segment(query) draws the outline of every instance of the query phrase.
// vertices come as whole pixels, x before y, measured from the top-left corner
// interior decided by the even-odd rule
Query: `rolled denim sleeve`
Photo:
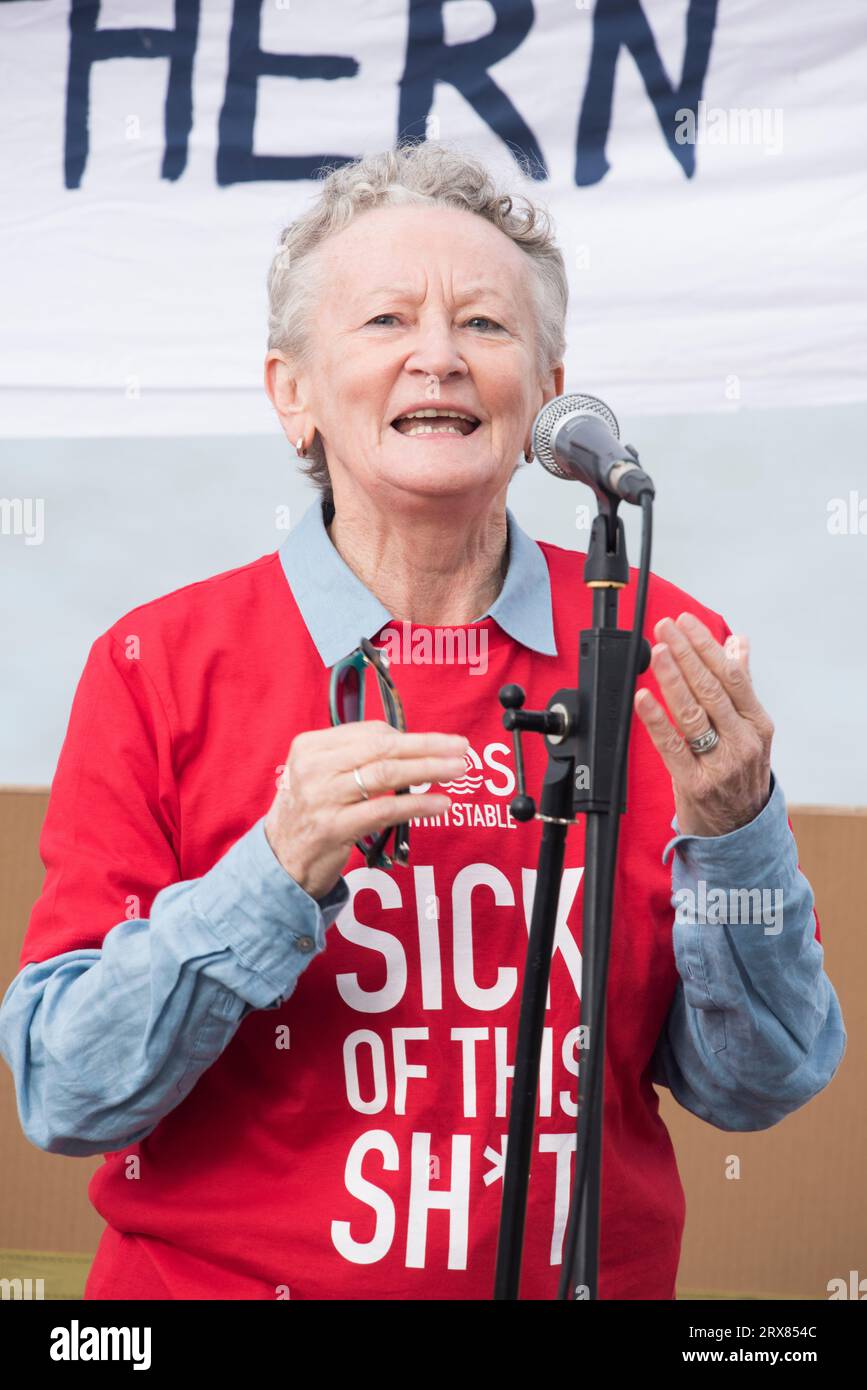
[[[263,817],[201,878],[173,883],[154,897],[150,917],[121,922],[106,934],[101,949],[76,949],[24,967],[12,982],[0,1007],[0,1051],[13,1071],[21,1126],[31,1143],[50,1152],[81,1156],[117,1150],[140,1140],[190,1092],[200,1075],[217,1059],[251,1010],[278,1007],[292,994],[305,967],[326,948],[326,931],[350,897],[343,877],[322,899],[312,899],[278,862],[265,835]]]
[[[651,1080],[668,1087],[680,1105],[720,1129],[744,1131],[768,1128],[810,1100],[830,1082],[843,1057],[847,1040],[838,998],[823,967],[824,951],[817,937],[813,892],[797,861],[797,847],[788,821],[783,791],[774,775],[768,804],[751,823],[721,837],[676,834],[663,851],[663,864],[674,849],[672,868],[673,947],[680,980],[652,1062]]]

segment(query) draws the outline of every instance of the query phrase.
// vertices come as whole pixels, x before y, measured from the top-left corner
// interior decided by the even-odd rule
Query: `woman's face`
[[[372,209],[326,241],[320,251],[324,286],[312,330],[312,357],[307,371],[298,377],[296,401],[306,412],[285,422],[289,439],[319,429],[336,493],[343,474],[364,489],[389,497],[392,488],[422,496],[463,494],[494,497],[505,487],[527,442],[535,413],[562,388],[562,366],[543,382],[537,377],[532,268],[525,253],[485,219],[461,209],[408,207]],[[407,412],[451,409],[477,421],[431,417],[402,421]]]

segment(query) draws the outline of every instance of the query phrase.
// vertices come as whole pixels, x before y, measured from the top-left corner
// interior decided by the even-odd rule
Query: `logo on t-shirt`
[[[440,816],[416,818],[411,824],[429,827],[463,827],[516,828],[516,823],[511,816],[508,803],[515,794],[516,781],[513,769],[502,761],[503,757],[512,758],[512,751],[508,744],[499,741],[486,744],[481,756],[471,744],[465,754],[465,772],[457,778],[440,783],[424,783],[410,786],[411,793],[424,793],[434,785],[441,786],[453,799],[452,806]]]

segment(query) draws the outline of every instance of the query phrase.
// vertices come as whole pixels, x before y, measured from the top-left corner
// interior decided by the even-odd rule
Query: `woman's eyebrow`
[[[372,299],[388,297],[401,298],[413,298],[413,289],[407,285],[378,285],[372,287],[366,286],[360,289],[357,294],[352,297],[354,303],[366,303]]]
[[[478,299],[487,299],[496,301],[508,308],[513,307],[512,301],[493,285],[480,283],[467,288],[458,295],[456,303],[463,304]]]

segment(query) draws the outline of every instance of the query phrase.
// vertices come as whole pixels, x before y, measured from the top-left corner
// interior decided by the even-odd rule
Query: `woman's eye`
[[[477,324],[483,325],[483,331],[505,331],[499,323],[484,316],[475,316],[467,321],[468,325]],[[385,320],[398,320],[398,315],[391,313],[385,313],[374,316],[368,323],[370,325],[378,324]]]

